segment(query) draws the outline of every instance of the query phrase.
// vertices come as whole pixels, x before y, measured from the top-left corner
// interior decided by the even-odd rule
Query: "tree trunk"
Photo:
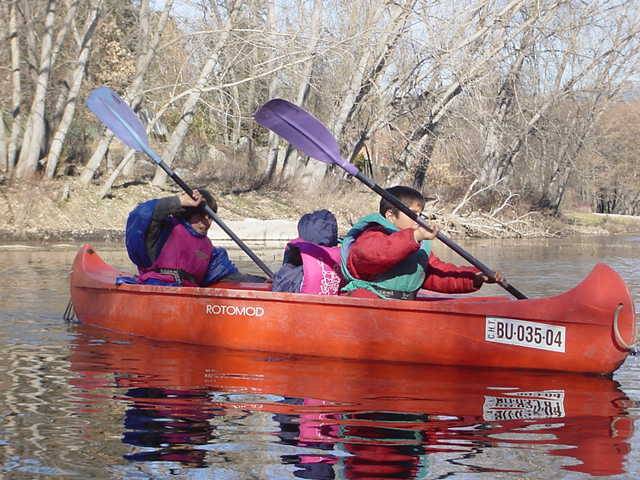
[[[48,0],[47,7],[47,13],[45,21],[45,29],[42,39],[41,52],[38,77],[33,101],[26,127],[15,176],[19,178],[31,175],[37,170],[42,140],[45,134],[45,102],[51,67],[53,28],[57,5],[56,0]]]
[[[24,37],[26,41],[26,58],[25,60],[28,67],[26,74],[30,75],[34,84],[37,83],[39,70],[38,69],[38,60],[36,57],[36,53],[38,49],[36,43],[36,33],[34,28],[25,28],[25,33]],[[15,3],[21,3],[22,9],[20,12],[24,20],[23,24],[25,27],[28,22],[27,19],[31,20],[36,18],[36,15],[32,8],[36,2],[22,1],[19,0]]]
[[[203,90],[205,87],[213,70],[219,61],[219,56],[229,37],[236,20],[239,9],[234,6],[231,7],[228,19],[210,56],[203,67],[195,85],[188,96],[183,106],[181,117],[169,140],[169,144],[165,151],[164,160],[168,166],[172,165],[175,158],[181,147],[189,128],[192,123],[196,108]],[[165,184],[167,175],[163,170],[157,167],[152,183],[154,186],[162,186]]]
[[[478,178],[480,186],[496,185],[501,178],[502,171],[499,167],[501,163],[501,151],[503,147],[504,139],[502,131],[507,122],[507,117],[513,113],[516,94],[519,88],[519,80],[524,62],[531,51],[531,47],[534,41],[533,33],[530,29],[524,33],[518,49],[518,53],[497,94],[493,111],[489,115],[485,134],[481,164],[481,169]]]
[[[51,61],[50,59],[51,66],[55,65],[56,60],[72,23],[75,21],[76,13],[78,6],[79,0],[72,0],[68,5],[67,12],[61,25],[55,37],[52,47],[51,56]]]
[[[263,176],[259,183],[259,186],[269,183],[272,179],[276,168],[279,150],[279,136],[273,132],[270,132],[268,137],[267,158],[267,165]],[[273,39],[277,39],[277,29],[275,5],[274,0],[269,0],[268,5],[268,13],[269,29]],[[278,73],[274,73],[269,85],[268,92],[268,98],[275,98],[279,96],[277,93],[279,88],[279,84]],[[279,54],[280,50],[279,45],[274,45],[272,58]]]
[[[135,157],[135,151],[132,149],[128,149],[128,150],[123,158],[116,168],[113,171],[100,190],[99,195],[99,199],[105,198],[109,193],[115,181],[125,168],[126,168],[127,164],[132,162]]]
[[[140,5],[139,27],[138,52],[138,56],[136,64],[136,71],[138,71],[138,65],[141,61],[147,47],[153,41],[150,37],[150,9],[149,0],[141,0]],[[114,173],[121,171],[124,176],[127,177],[132,175],[135,167],[135,162],[136,158],[132,155],[128,161],[119,163],[124,166],[115,170]],[[141,100],[134,99],[131,103],[134,110],[141,102]],[[159,34],[160,30],[156,30],[156,34],[159,39]]]
[[[437,124],[434,124],[434,131],[424,134],[415,146],[415,152],[412,153],[416,159],[413,171],[412,185],[415,190],[422,191],[426,177],[426,173],[431,159],[436,141],[436,136],[435,129]]]
[[[0,111],[0,163],[1,167],[4,172],[9,172],[9,167],[7,159],[7,148],[6,129],[4,119],[4,112]]]
[[[5,113],[4,108],[0,107],[0,171],[7,173],[9,172],[7,157],[7,139],[6,134]],[[3,18],[9,18],[9,13],[8,6],[10,9],[10,4],[0,4],[0,16]],[[5,22],[0,22],[0,39],[7,39],[10,44],[10,38],[5,30]]]
[[[17,159],[18,149],[18,140],[20,136],[22,119],[21,112],[22,91],[21,88],[21,73],[20,66],[21,62],[20,53],[17,23],[17,4],[18,0],[14,0],[10,6],[9,29],[8,35],[10,40],[11,62],[12,95],[11,118],[9,141],[7,148],[7,164],[9,173],[13,171]]]
[[[319,46],[321,37],[320,28],[321,26],[322,0],[314,0],[310,29],[311,35],[311,43],[308,50],[313,57],[304,64],[300,82],[298,88],[296,99],[296,105],[303,107],[305,105],[310,87],[314,64],[314,58]],[[289,143],[285,145],[281,146],[282,166],[282,176],[285,178],[292,176],[301,168],[300,158]]]
[[[83,81],[86,73],[87,64],[90,54],[93,35],[98,21],[102,1],[100,0],[91,8],[86,19],[79,47],[78,64],[72,75],[70,87],[61,119],[54,134],[47,159],[46,170],[46,176],[51,179],[55,172],[68,130],[74,117],[79,93]]]

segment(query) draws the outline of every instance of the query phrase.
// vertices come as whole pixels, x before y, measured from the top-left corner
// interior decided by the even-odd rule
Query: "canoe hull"
[[[610,373],[624,361],[627,352],[616,340],[613,324],[616,311],[618,336],[630,343],[635,336],[633,301],[622,279],[608,267],[599,264],[587,279],[575,288],[559,296],[541,299],[515,300],[499,297],[436,298],[411,301],[348,298],[271,292],[259,284],[218,284],[216,288],[166,287],[143,285],[115,285],[116,271],[99,257],[90,246],[86,245],[77,253],[71,276],[71,295],[76,314],[81,322],[125,333],[154,339],[247,350],[270,351],[288,354],[434,364],[537,369],[600,373]]]

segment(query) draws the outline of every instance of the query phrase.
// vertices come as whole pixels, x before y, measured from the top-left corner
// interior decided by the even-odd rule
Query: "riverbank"
[[[0,218],[0,239],[5,242],[33,242],[117,240],[122,237],[128,214],[138,203],[151,199],[181,193],[176,187],[159,188],[146,183],[126,184],[114,187],[110,195],[103,199],[99,198],[100,185],[82,185],[77,179],[68,177],[64,179],[0,183],[0,212],[6,212]],[[348,196],[339,192],[325,192],[320,201],[317,195],[296,194],[285,190],[265,190],[242,193],[219,193],[222,189],[210,184],[209,189],[217,199],[219,207],[218,214],[231,229],[243,240],[282,240],[289,239],[296,235],[296,224],[302,214],[321,208],[329,209],[337,216],[340,230],[346,230],[355,219],[377,207],[376,194],[362,190],[351,190]],[[210,233],[213,239],[228,240],[227,234],[214,225]]]
[[[145,183],[116,186],[108,198],[99,199],[99,186],[80,184],[74,177],[54,180],[24,181],[0,184],[0,213],[0,238],[3,242],[106,241],[121,239],[128,213],[140,202],[153,198],[176,194],[178,190],[171,188],[161,189]],[[328,208],[337,216],[341,234],[361,215],[377,210],[378,200],[376,195],[364,187],[355,184],[347,191],[334,191],[313,195],[283,190],[271,190],[242,193],[219,193],[215,186],[208,187],[218,198],[220,218],[243,240],[254,243],[284,242],[296,235],[295,225],[302,214],[321,208]],[[601,235],[640,232],[640,217],[621,215],[603,215],[580,212],[566,214],[561,219],[534,213],[506,218],[487,218],[480,213],[453,217],[447,214],[446,205],[435,211],[441,229],[453,237],[529,237],[581,235]],[[211,237],[221,245],[230,240],[219,227],[212,227]]]

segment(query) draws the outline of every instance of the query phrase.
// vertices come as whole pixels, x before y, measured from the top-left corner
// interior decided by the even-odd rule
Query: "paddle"
[[[255,120],[260,124],[278,134],[306,155],[328,164],[333,164],[337,165],[362,182],[424,228],[431,229],[424,220],[405,205],[396,197],[389,193],[360,172],[356,166],[342,159],[336,140],[324,125],[309,113],[297,106],[283,99],[272,99],[263,105],[254,115]],[[448,246],[492,280],[495,280],[495,272],[478,260],[456,243],[439,231],[436,237]],[[527,299],[525,295],[509,284],[505,279],[497,283],[518,299]]]
[[[107,87],[103,86],[91,91],[86,103],[88,107],[108,129],[127,146],[139,152],[143,152],[149,157],[169,175],[187,194],[193,198],[193,191],[149,146],[145,129],[139,119],[131,109],[117,94]],[[256,264],[269,278],[273,278],[273,273],[266,265],[219,217],[209,206],[205,204],[204,210],[216,223]]]

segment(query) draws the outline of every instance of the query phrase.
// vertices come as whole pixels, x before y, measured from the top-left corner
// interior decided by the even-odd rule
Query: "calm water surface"
[[[68,299],[68,274],[76,245],[0,246],[0,271],[4,280],[0,304],[0,478],[194,478],[239,479],[522,478],[640,478],[640,357],[630,357],[612,378],[585,375],[407,365],[284,357],[273,354],[238,352],[148,341],[66,323],[61,318]],[[505,272],[512,284],[532,297],[559,293],[578,283],[599,260],[615,268],[628,283],[640,312],[640,237],[622,237],[490,242],[464,242],[464,246],[489,265]],[[131,268],[119,245],[95,245],[99,253],[108,261],[124,269]],[[279,253],[271,251],[260,255],[276,269]],[[454,256],[439,248],[441,257],[458,262]],[[499,288],[489,285],[482,293],[502,293]],[[243,270],[257,272],[249,263]],[[240,261],[241,252],[232,253]]]

